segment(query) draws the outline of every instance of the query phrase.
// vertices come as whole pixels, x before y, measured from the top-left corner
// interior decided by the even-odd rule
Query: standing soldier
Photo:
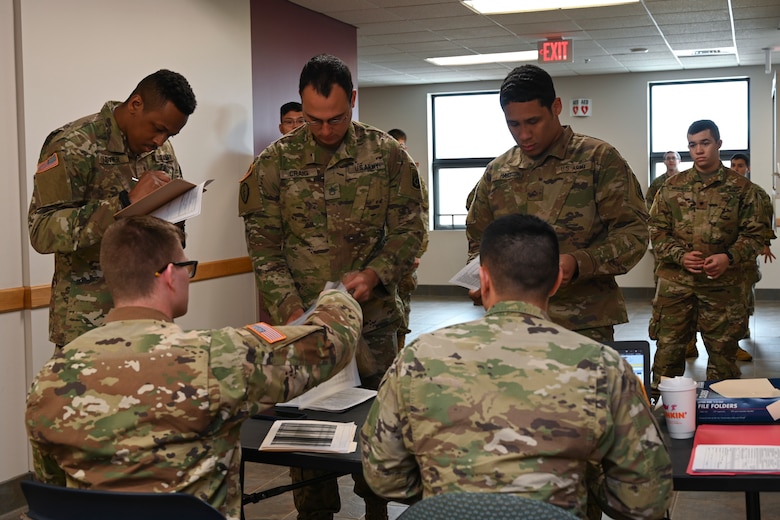
[[[657,288],[653,304],[650,335],[657,335],[657,348],[654,361],[652,387],[655,395],[662,376],[672,377],[685,374],[685,346],[698,329],[709,356],[706,374],[708,380],[740,377],[741,373],[736,363],[738,343],[746,331],[746,304],[743,291],[746,276],[740,264],[754,260],[763,246],[766,229],[760,209],[760,201],[749,180],[724,166],[720,161],[719,152],[722,143],[717,125],[708,119],[692,123],[687,133],[689,151],[694,162],[694,167],[667,180],[657,194],[651,211],[650,226],[651,237],[659,263]]]
[[[326,54],[312,58],[304,67],[298,84],[306,127],[283,136],[262,151],[240,183],[239,214],[244,218],[247,244],[259,288],[272,319],[280,325],[298,319],[312,304],[328,281],[341,281],[363,308],[363,338],[377,365],[361,373],[364,386],[375,389],[397,353],[397,334],[403,320],[397,300],[397,283],[410,270],[426,233],[422,217],[422,193],[417,169],[395,139],[379,130],[351,119],[356,96],[350,71],[341,60]],[[294,491],[299,519],[330,519],[340,508],[337,483],[335,479]],[[355,475],[357,494],[366,500],[366,519],[373,520],[387,517],[386,502],[372,494],[360,475]],[[326,472],[291,468],[294,483]]]
[[[771,262],[776,258],[771,249],[771,240],[776,238],[773,228],[774,210],[770,197],[763,188],[751,181],[752,186],[757,193],[762,205],[762,213],[766,230],[763,247],[759,255],[764,257],[764,262]],[[755,286],[761,279],[761,274],[757,257],[756,260],[745,262],[745,294],[747,305],[747,320],[755,313]],[[750,159],[747,154],[737,153],[731,157],[731,169],[747,178],[750,172]],[[737,353],[737,361],[752,361],[752,355],[739,346]],[[749,324],[744,338],[750,338]]]
[[[28,225],[31,244],[38,253],[55,254],[55,271],[53,276],[49,321],[49,339],[59,348],[91,329],[101,325],[112,306],[112,300],[99,265],[100,242],[105,231],[115,220],[115,213],[182,174],[169,138],[178,134],[196,108],[195,97],[187,80],[178,73],[163,69],[144,78],[124,102],[107,101],[99,112],[70,123],[52,132],[43,145],[34,179],[34,187],[28,214]]]
[[[482,233],[489,223],[499,217],[514,213],[535,215],[553,226],[560,241],[560,260],[564,278],[558,293],[551,298],[548,311],[552,321],[598,341],[614,340],[614,325],[628,321],[624,300],[614,275],[627,273],[642,257],[648,244],[647,213],[639,184],[629,166],[615,148],[603,141],[576,133],[559,121],[563,103],[556,95],[552,79],[543,69],[533,65],[524,65],[511,71],[501,86],[500,101],[509,129],[518,145],[490,163],[478,184],[467,218],[467,234],[470,260],[477,256]],[[469,293],[476,302],[480,301],[480,290]]]

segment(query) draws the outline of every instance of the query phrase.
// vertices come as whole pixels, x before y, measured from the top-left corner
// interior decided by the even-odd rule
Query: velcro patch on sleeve
[[[274,343],[285,339],[288,337],[279,330],[264,322],[260,322],[255,324],[247,325],[244,327],[257,336],[269,343]]]
[[[49,157],[45,160],[41,162],[37,165],[36,174],[39,174],[49,170],[59,165],[59,160],[56,152]]]

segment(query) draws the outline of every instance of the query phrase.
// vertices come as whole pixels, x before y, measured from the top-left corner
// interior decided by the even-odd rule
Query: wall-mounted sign
[[[573,62],[573,45],[572,40],[566,40],[561,39],[557,40],[538,41],[538,63]]]
[[[572,99],[570,105],[570,116],[577,117],[588,117],[592,115],[592,99],[586,99],[580,98],[578,99]]]

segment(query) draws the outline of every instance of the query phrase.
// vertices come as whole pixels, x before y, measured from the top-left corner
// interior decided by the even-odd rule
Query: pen
[[[134,176],[131,177],[131,178],[133,181],[138,182],[139,180],[140,179]]]

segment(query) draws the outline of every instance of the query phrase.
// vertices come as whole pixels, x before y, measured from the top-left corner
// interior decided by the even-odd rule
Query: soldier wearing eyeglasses
[[[301,103],[293,101],[283,104],[280,108],[280,120],[279,129],[282,135],[286,134],[304,125],[305,123],[303,116]]]
[[[397,333],[403,322],[402,313],[397,297],[397,283],[410,270],[426,232],[422,216],[423,197],[417,168],[396,140],[380,130],[351,119],[356,97],[349,68],[338,58],[328,55],[317,55],[304,66],[299,83],[305,127],[286,135],[268,146],[253,162],[240,184],[239,213],[244,219],[247,245],[263,300],[275,322],[283,325],[299,317],[314,301],[326,282],[341,280],[363,309],[363,336],[374,363],[359,363],[364,386],[375,388],[397,353]],[[295,491],[299,519],[326,519],[340,510],[336,479],[322,485]],[[386,503],[368,493],[367,485],[355,491],[367,500],[367,519],[386,518]],[[303,479],[302,470],[294,470],[293,480]]]
[[[101,243],[100,261],[114,304],[103,326],[89,331],[55,352],[36,377],[29,394],[25,421],[31,445],[36,478],[48,484],[108,491],[190,493],[214,506],[229,520],[241,518],[240,447],[239,434],[244,420],[277,402],[289,400],[333,376],[352,360],[363,317],[358,303],[342,291],[330,290],[319,293],[315,308],[302,325],[275,328],[259,322],[240,328],[184,330],[172,320],[187,313],[190,280],[196,272],[197,261],[187,259],[182,246],[184,233],[174,225],[149,215],[121,219],[108,228]]]

